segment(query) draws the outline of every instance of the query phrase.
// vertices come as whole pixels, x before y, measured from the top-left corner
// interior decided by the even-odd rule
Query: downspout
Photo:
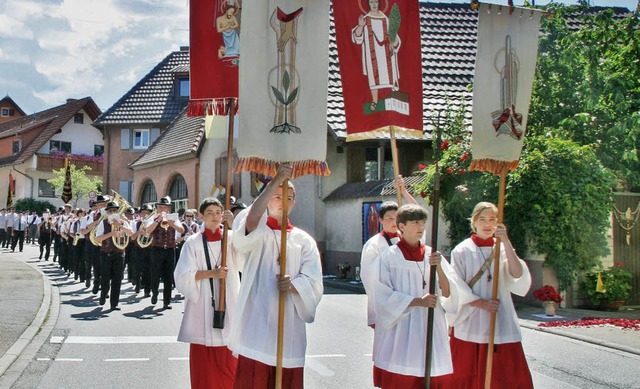
[[[16,169],[15,165],[13,165],[12,168],[13,170],[22,175],[26,178],[28,178],[31,182],[30,198],[34,199],[33,195],[34,191],[34,178]]]
[[[104,174],[105,176],[105,181],[102,188],[102,193],[109,193],[108,189],[110,177],[110,173],[111,151],[112,146],[110,141],[110,137],[107,125],[103,126],[103,133],[106,140],[106,144],[108,145],[107,150],[107,158],[105,159],[106,163],[106,169]]]

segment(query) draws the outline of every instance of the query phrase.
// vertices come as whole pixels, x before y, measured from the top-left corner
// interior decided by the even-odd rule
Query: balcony
[[[65,160],[66,159],[45,154],[37,154],[37,171],[49,172],[55,170],[63,169],[65,165]],[[85,166],[89,166],[91,168],[85,172],[89,175],[101,176],[103,172],[103,162],[93,161],[78,158],[70,157],[69,162],[77,167],[75,169],[81,169]]]

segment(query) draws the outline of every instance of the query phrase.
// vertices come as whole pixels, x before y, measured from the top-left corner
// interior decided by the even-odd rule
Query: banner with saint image
[[[340,70],[344,100],[348,141],[388,136],[390,128],[393,127],[396,134],[412,138],[423,138],[422,73],[420,34],[419,4],[418,0],[333,0],[333,9]]]

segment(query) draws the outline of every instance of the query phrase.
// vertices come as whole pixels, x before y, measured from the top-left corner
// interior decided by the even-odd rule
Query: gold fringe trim
[[[238,159],[234,169],[235,173],[246,172],[253,172],[267,176],[272,177],[276,175],[278,165],[285,163],[289,164],[293,167],[292,178],[297,178],[309,174],[320,176],[329,176],[331,173],[327,163],[324,161],[311,160],[288,162],[267,160],[259,157],[243,157]]]
[[[469,167],[469,171],[483,171],[490,172],[496,175],[499,175],[506,169],[507,172],[513,170],[517,168],[519,162],[518,160],[512,161],[502,161],[491,159],[478,159],[472,161]]]
[[[390,138],[390,132],[393,127],[395,137],[401,136],[406,139],[423,139],[424,133],[420,130],[410,129],[402,127],[392,126],[387,126],[380,128],[369,131],[347,134],[346,142],[365,140],[372,139],[386,138]]]

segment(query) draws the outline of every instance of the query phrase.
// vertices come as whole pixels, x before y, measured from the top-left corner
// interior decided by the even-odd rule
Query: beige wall
[[[199,190],[199,182],[198,178],[199,164],[198,159],[194,157],[186,160],[164,164],[164,165],[137,170],[133,172],[134,188],[133,199],[135,207],[141,205],[141,198],[144,183],[150,180],[154,183],[157,193],[158,199],[169,194],[170,186],[174,177],[178,174],[182,175],[187,185],[188,195],[188,208],[197,208],[199,204],[198,196]]]

